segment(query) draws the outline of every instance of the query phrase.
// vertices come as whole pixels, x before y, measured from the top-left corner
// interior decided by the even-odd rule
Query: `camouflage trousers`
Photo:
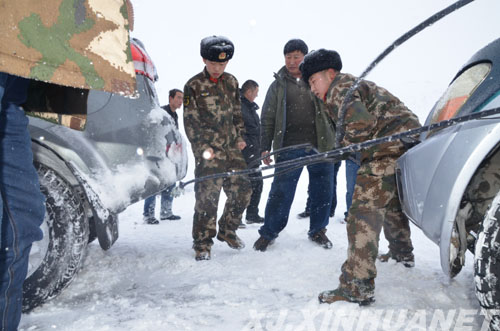
[[[373,295],[375,285],[374,282],[377,272],[375,264],[378,253],[379,238],[382,227],[384,228],[384,234],[389,243],[389,249],[393,255],[405,255],[412,254],[413,248],[410,237],[410,231],[408,219],[402,212],[397,192],[394,170],[396,159],[392,158],[385,158],[362,165],[358,171],[352,205],[349,211],[347,221],[348,247],[348,256],[342,267],[340,278],[340,286],[348,290],[356,296],[360,297]]]
[[[212,238],[216,237],[217,231],[216,222],[218,205],[222,188],[227,197],[223,213],[218,221],[219,227],[219,232],[229,235],[234,235],[241,221],[243,213],[249,203],[252,192],[250,182],[246,177],[238,176],[233,177],[204,180],[195,184],[195,195],[196,199],[192,233],[193,241],[193,248],[198,251],[208,251],[213,244]],[[195,171],[196,177],[198,177],[219,172],[224,172],[246,168],[246,164],[243,158],[238,158],[232,161],[213,161],[204,160],[197,162],[197,166]]]

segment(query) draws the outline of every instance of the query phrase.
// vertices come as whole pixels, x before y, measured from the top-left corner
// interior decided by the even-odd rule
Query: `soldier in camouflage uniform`
[[[29,86],[33,79],[83,90],[97,89],[130,95],[135,92],[135,72],[131,56],[128,30],[130,26],[128,11],[132,7],[124,0],[102,0],[98,1],[80,0],[17,0],[13,1],[0,1],[0,186],[1,194],[0,207],[2,211],[0,226],[0,331],[16,331],[21,317],[23,284],[27,274],[30,249],[34,241],[41,240],[43,236],[40,226],[44,218],[45,206],[33,160],[30,136],[27,128],[28,120],[21,106],[26,100]],[[79,115],[82,120],[86,114],[86,107]],[[83,128],[80,124],[75,126],[79,129]]]
[[[352,204],[347,218],[348,248],[348,256],[342,267],[339,286],[336,290],[322,292],[319,296],[320,302],[329,303],[340,301],[356,302],[362,305],[369,304],[374,301],[374,294],[376,271],[375,262],[377,257],[380,231],[383,225],[385,236],[389,242],[389,253],[383,257],[384,262],[391,258],[411,268],[414,264],[413,248],[410,237],[409,222],[402,212],[397,193],[394,173],[397,158],[405,152],[406,148],[399,140],[374,146],[363,151]],[[386,90],[369,81],[362,81],[354,92],[352,101],[347,105],[344,125],[345,133],[342,143],[345,146],[406,131],[420,126],[418,119],[401,101]],[[326,103],[329,115],[334,122],[338,123],[339,112],[347,92],[356,80],[354,76],[340,72],[342,64],[339,54],[334,51],[322,49],[309,53],[301,65],[302,76],[309,82],[312,92]]]
[[[0,72],[3,72],[32,79],[31,86],[38,85],[48,86],[45,95],[50,105],[57,105],[58,100],[64,99],[72,104],[64,109],[54,109],[50,107],[42,109],[31,109],[30,116],[40,117],[77,130],[83,130],[86,122],[86,102],[89,89],[97,89],[129,96],[135,94],[135,70],[130,50],[129,30],[133,30],[133,10],[130,1],[50,0],[46,1],[18,0],[18,1],[0,1]],[[34,80],[51,83],[47,84],[35,83]],[[56,93],[49,94],[49,89]]]
[[[86,89],[95,89],[118,93],[133,94],[135,90],[135,71],[131,55],[128,30],[132,30],[132,20],[128,20],[128,12],[133,13],[129,1],[50,0],[46,1],[16,0],[17,1],[1,1],[0,25],[0,71],[28,78],[51,82],[56,84]]]
[[[184,125],[187,136],[191,144],[196,163],[195,168],[195,177],[199,177],[218,173],[246,169],[246,164],[241,151],[247,146],[243,139],[244,129],[244,123],[242,118],[238,82],[234,76],[224,72],[226,66],[234,51],[234,47],[231,41],[224,37],[205,37],[201,43],[201,55],[206,66],[204,70],[189,80],[184,87]],[[195,183],[195,193],[196,199],[192,234],[196,260],[208,260],[213,242],[212,238],[216,235],[218,240],[226,242],[232,249],[240,249],[244,247],[244,243],[236,234],[242,215],[248,204],[252,193],[250,183],[245,177],[235,176],[227,178],[211,179]],[[217,210],[221,187],[227,195],[224,211],[219,220],[219,230],[217,234],[216,227]]]

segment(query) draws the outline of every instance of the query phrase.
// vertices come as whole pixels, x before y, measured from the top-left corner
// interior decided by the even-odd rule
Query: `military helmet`
[[[234,53],[234,46],[232,42],[228,38],[221,36],[210,36],[202,39],[200,47],[200,52],[202,57],[207,60],[217,62],[223,62],[227,61],[231,59]]]

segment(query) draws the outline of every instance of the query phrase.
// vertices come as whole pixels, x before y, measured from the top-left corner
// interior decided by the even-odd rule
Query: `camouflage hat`
[[[228,38],[221,36],[210,36],[202,39],[200,47],[200,52],[202,57],[207,60],[217,62],[225,62],[231,59],[234,53],[234,46],[232,42]]]
[[[331,68],[339,72],[342,68],[342,62],[340,56],[337,52],[333,50],[319,49],[311,52],[305,56],[303,61],[300,65],[300,69],[302,76],[303,80],[307,83],[312,75],[318,72]]]

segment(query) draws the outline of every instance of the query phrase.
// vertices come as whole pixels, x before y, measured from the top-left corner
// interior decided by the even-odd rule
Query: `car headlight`
[[[480,63],[471,67],[466,70],[452,82],[442,97],[441,97],[433,111],[431,117],[430,124],[450,119],[457,115],[462,107],[468,99],[489,74],[492,66],[491,63]]]

